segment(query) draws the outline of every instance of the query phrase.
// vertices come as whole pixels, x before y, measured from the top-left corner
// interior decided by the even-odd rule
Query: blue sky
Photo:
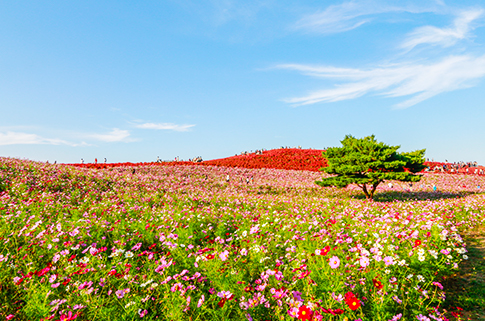
[[[178,156],[182,159],[200,156],[204,159],[221,158],[245,151],[293,146],[318,149],[338,145],[346,134],[362,137],[375,134],[377,139],[391,145],[401,145],[402,151],[426,148],[426,157],[442,161],[476,161],[485,165],[485,1],[376,1],[189,0],[145,1],[88,1],[3,1],[0,8],[0,155],[43,161],[72,162],[101,160],[107,158],[108,162],[168,160]]]

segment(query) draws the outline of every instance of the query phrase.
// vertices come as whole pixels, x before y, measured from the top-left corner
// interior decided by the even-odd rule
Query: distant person
[[[390,182],[389,181],[388,186],[391,190],[393,188],[393,184]]]
[[[226,177],[226,182],[229,183],[230,179],[230,177],[228,173]]]
[[[107,161],[107,158],[104,158],[104,162],[106,165]]]
[[[437,192],[436,191],[437,189],[436,185],[433,185],[433,191]]]
[[[132,171],[132,174],[135,174],[136,170],[135,167]]]
[[[97,164],[97,158],[95,158],[95,164]]]
[[[81,158],[81,164],[84,164],[84,160],[85,159]]]

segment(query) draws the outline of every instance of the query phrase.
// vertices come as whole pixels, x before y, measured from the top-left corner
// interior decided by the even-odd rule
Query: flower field
[[[447,290],[444,278],[454,273],[467,258],[467,248],[461,233],[482,224],[485,213],[484,176],[470,175],[423,174],[423,179],[412,186],[397,181],[377,187],[376,202],[366,202],[358,188],[322,188],[313,183],[323,175],[312,171],[189,165],[158,166],[152,165],[133,167],[123,166],[94,169],[40,163],[0,157],[0,319],[15,320],[350,320],[446,320],[450,317],[443,310]]]
[[[321,168],[326,167],[327,163],[326,159],[322,157],[323,150],[311,149],[289,148],[282,148],[280,149],[266,150],[259,153],[250,153],[223,158],[198,162],[184,161],[170,161],[142,163],[104,163],[66,164],[68,165],[82,168],[99,169],[104,169],[118,167],[163,166],[172,166],[189,165],[229,167],[239,168],[262,169],[274,169],[301,170],[319,172]],[[453,174],[485,175],[480,170],[485,170],[483,166],[469,168],[465,166],[460,169],[453,172],[448,170],[444,173]],[[435,162],[425,162],[426,166],[430,167],[430,172],[440,172],[440,170],[434,169],[444,165],[451,166],[451,163]]]
[[[263,151],[259,154],[251,153],[218,159],[210,160],[196,163],[188,161],[178,161],[155,163],[102,163],[70,164],[68,165],[84,168],[102,169],[116,167],[122,167],[127,166],[134,167],[155,165],[166,166],[194,165],[209,166],[217,166],[230,167],[258,169],[262,168],[271,169],[279,169],[298,170],[317,171],[321,168],[327,166],[326,160],[322,156],[323,150],[288,148],[276,149]]]

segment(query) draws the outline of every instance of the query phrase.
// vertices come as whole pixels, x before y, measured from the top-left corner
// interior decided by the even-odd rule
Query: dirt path
[[[447,311],[446,315],[452,320],[481,320],[485,321],[485,228],[474,230],[465,233],[464,238],[467,245],[469,259],[461,263],[459,272],[454,275],[447,280],[446,285],[448,289],[445,305]]]

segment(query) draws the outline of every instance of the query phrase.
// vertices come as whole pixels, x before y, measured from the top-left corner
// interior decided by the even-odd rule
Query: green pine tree
[[[315,182],[321,186],[332,186],[343,188],[351,184],[355,184],[362,189],[367,199],[373,199],[374,194],[377,187],[380,183],[386,180],[395,180],[409,182],[416,182],[420,180],[422,176],[414,174],[424,169],[424,157],[425,149],[404,153],[398,153],[399,146],[389,146],[381,142],[376,141],[374,135],[359,139],[355,138],[348,134],[341,142],[343,147],[337,147],[329,148],[323,152],[323,156],[327,159],[328,166],[320,169],[326,173],[337,175]]]

